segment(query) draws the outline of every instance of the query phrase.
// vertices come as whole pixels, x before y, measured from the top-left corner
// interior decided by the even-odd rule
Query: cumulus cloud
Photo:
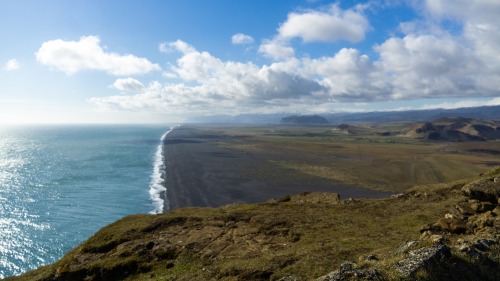
[[[300,72],[291,71],[295,68],[288,63],[274,64],[260,67],[250,62],[244,63],[222,60],[213,56],[207,52],[201,52],[185,42],[179,40],[166,45],[179,51],[182,55],[170,70],[179,78],[189,83],[189,86],[183,83],[173,84],[162,84],[156,81],[145,87],[141,93],[133,96],[117,96],[101,98],[94,98],[89,101],[104,109],[121,108],[131,110],[139,110],[147,108],[149,110],[165,110],[179,112],[199,112],[208,111],[218,108],[227,111],[255,108],[257,106],[265,107],[283,103],[283,101],[307,99],[324,90],[322,85],[316,81],[303,76]]]
[[[292,38],[301,38],[304,42],[345,40],[352,41],[361,40],[370,27],[360,7],[344,11],[334,4],[329,10],[291,13],[274,38],[263,40],[258,52],[275,60],[271,63],[261,64],[224,60],[180,40],[160,44],[159,49],[163,52],[178,52],[179,56],[166,72],[180,81],[176,83],[153,82],[148,85],[137,85],[135,94],[90,99],[91,102],[104,109],[120,109],[157,111],[175,114],[209,114],[215,111],[228,114],[273,112],[279,111],[324,112],[332,108],[338,109],[340,104],[348,104],[431,98],[479,99],[494,98],[485,102],[463,102],[443,103],[438,106],[447,108],[480,104],[497,104],[500,87],[500,57],[496,54],[500,48],[500,35],[495,27],[500,25],[500,8],[496,1],[462,1],[465,9],[454,8],[454,1],[428,0],[424,6],[426,13],[434,17],[428,26],[438,24],[431,28],[423,29],[416,25],[411,28],[409,22],[403,35],[393,35],[375,45],[371,57],[354,48],[343,48],[328,55],[296,58]],[[325,32],[317,35],[315,25],[321,29],[324,22],[339,20],[346,26],[347,33]],[[439,26],[441,20],[454,20],[463,29],[452,33]],[[134,81],[116,83],[115,89],[131,89]],[[295,21],[300,18],[309,29],[302,29]],[[350,28],[348,23],[356,23],[362,29]],[[330,23],[332,31],[342,24]],[[480,15],[478,11],[484,11],[484,18]]]
[[[259,53],[263,54],[265,56],[276,60],[289,58],[293,56],[294,56],[295,52],[293,48],[289,46],[287,46],[287,42],[277,39],[273,39],[275,40],[264,40],[262,44],[259,47]]]
[[[340,40],[346,40],[352,42],[358,42],[364,39],[365,34],[370,27],[368,20],[363,14],[361,7],[356,7],[352,9],[342,10],[337,4],[333,4],[328,10],[321,11],[315,10],[306,11],[301,13],[294,12],[289,14],[287,20],[279,27],[278,31],[280,38],[300,38],[305,42],[312,42],[316,41],[323,42],[330,42]]]
[[[10,59],[12,60],[7,61],[4,66],[4,70],[10,71],[14,71],[19,70],[21,66],[19,62],[15,59]]]
[[[451,96],[460,96],[467,97],[475,89],[477,80],[475,73],[480,70],[480,65],[471,50],[462,46],[452,38],[438,38],[432,35],[408,35],[403,38],[391,38],[376,48],[380,55],[380,62],[381,70],[391,79],[392,89],[391,97],[396,99],[401,98],[433,98]],[[488,95],[492,93],[483,92],[479,95]]]
[[[238,34],[233,35],[231,39],[233,44],[240,45],[250,44],[254,42],[254,40],[251,36],[240,33],[236,33]]]
[[[139,81],[133,78],[127,78],[123,79],[118,79],[113,83],[112,87],[119,90],[123,92],[136,92],[141,90],[144,89],[144,85]]]
[[[157,71],[161,69],[159,65],[155,64],[144,58],[137,57],[133,55],[121,55],[116,53],[108,52],[100,46],[100,39],[96,36],[81,37],[79,41],[65,41],[60,39],[44,42],[36,53],[37,60],[42,64],[62,71],[69,75],[85,70],[97,70],[104,71],[112,75],[123,75],[144,74],[153,71]]]

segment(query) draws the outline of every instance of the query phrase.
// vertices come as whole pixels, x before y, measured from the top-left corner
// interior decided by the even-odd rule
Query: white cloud
[[[354,9],[342,10],[337,4],[333,4],[329,10],[312,10],[299,13],[290,13],[286,21],[279,27],[278,31],[280,37],[289,39],[299,37],[305,42],[312,42],[316,41],[325,42],[329,42],[341,40],[346,40],[352,42],[358,42],[364,39],[366,33],[370,27],[368,20],[363,14],[361,7],[355,7]]]
[[[112,87],[119,90],[123,92],[136,92],[140,91],[144,89],[144,85],[139,81],[133,78],[127,78],[123,79],[118,79],[113,83]]]
[[[3,69],[9,71],[15,71],[20,69],[21,65],[16,59],[12,59],[8,61],[5,64]]]
[[[293,57],[295,52],[293,48],[289,46],[285,45],[288,43],[281,41],[283,40],[274,39],[276,40],[264,40],[262,44],[260,45],[259,49],[259,53],[263,54],[263,55],[273,59],[284,59],[288,58]]]
[[[207,52],[200,52],[190,45],[182,41],[166,44],[177,49],[183,53],[171,70],[179,79],[189,82],[189,86],[183,83],[173,84],[162,84],[156,81],[145,87],[141,93],[131,96],[116,96],[90,99],[90,102],[103,109],[152,110],[165,111],[178,113],[201,112],[210,112],[216,108],[228,111],[251,110],[257,106],[261,109],[283,103],[291,99],[299,101],[323,90],[323,88],[317,81],[309,79],[294,71],[293,61],[274,64],[260,67],[252,63],[243,63],[231,61],[223,61]]]
[[[46,65],[62,71],[69,75],[85,70],[97,70],[104,71],[113,75],[121,75],[144,74],[152,71],[156,71],[160,70],[160,66],[151,62],[144,58],[140,58],[133,55],[122,55],[108,52],[100,46],[100,39],[96,36],[81,37],[79,41],[65,41],[60,39],[44,42],[36,54],[37,60],[44,65]]]
[[[236,33],[238,34],[233,35],[231,39],[233,44],[241,45],[250,44],[254,42],[254,40],[251,36],[240,33]]]
[[[491,95],[490,92],[477,91],[476,86],[480,65],[471,50],[464,47],[451,37],[445,38],[438,38],[432,35],[408,35],[403,38],[391,38],[376,48],[380,55],[379,63],[383,72],[391,79],[392,89],[391,97],[397,99],[402,98],[406,99],[415,98],[433,98],[450,96],[461,97],[468,97],[473,90],[476,95]]]
[[[173,42],[163,43],[160,44],[159,49],[161,52],[166,53],[173,51],[178,51],[187,54],[187,53],[196,52],[196,51],[192,46],[181,40],[177,40]]]
[[[362,103],[438,98],[442,100],[453,98],[455,102],[441,103],[430,107],[454,108],[461,106],[488,105],[499,104],[500,86],[500,57],[496,54],[500,48],[500,31],[495,27],[500,26],[500,9],[495,1],[469,1],[461,2],[466,9],[453,8],[454,1],[428,1],[424,8],[432,18],[423,18],[421,22],[401,24],[405,29],[405,35],[390,37],[373,48],[375,56],[371,57],[354,48],[343,48],[327,56],[297,58],[293,46],[294,38],[301,38],[304,42],[342,40],[362,40],[369,27],[360,7],[343,11],[335,5],[328,11],[310,11],[290,14],[274,38],[263,40],[258,52],[274,59],[272,63],[260,65],[252,62],[244,63],[220,59],[205,51],[200,51],[184,41],[162,43],[159,48],[162,52],[180,51],[179,59],[164,73],[164,77],[179,79],[176,83],[155,82],[143,87],[136,94],[127,96],[121,95],[90,100],[101,108],[156,111],[174,114],[209,114],[215,112],[231,114],[273,112],[325,112],[333,108]],[[346,27],[347,33],[317,33],[327,21],[344,20],[342,24],[354,23],[356,18],[361,23],[358,31]],[[440,19],[446,19],[445,24],[451,20],[463,29],[450,33],[441,24]],[[305,28],[299,26],[295,17],[303,20]],[[333,30],[342,25],[330,24]],[[484,11],[484,18],[479,14]]]

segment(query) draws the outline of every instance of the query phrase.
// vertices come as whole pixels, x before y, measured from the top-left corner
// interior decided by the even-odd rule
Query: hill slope
[[[280,123],[283,124],[295,124],[310,125],[329,124],[329,122],[323,117],[316,115],[293,115],[291,116],[285,117],[281,119]]]
[[[500,121],[489,121],[459,117],[444,117],[431,122],[420,124],[410,130],[407,134],[407,136],[416,137],[428,140],[447,141],[480,141],[500,139]]]
[[[8,280],[283,280],[380,280],[398,280],[405,278],[416,280],[498,280],[500,276],[500,209],[498,202],[500,195],[500,167],[490,173],[479,178],[451,183],[417,187],[397,196],[383,199],[340,200],[335,193],[307,193],[285,197],[256,205],[236,204],[218,208],[196,208],[178,209],[167,214],[129,216],[106,227],[66,255],[56,263]]]

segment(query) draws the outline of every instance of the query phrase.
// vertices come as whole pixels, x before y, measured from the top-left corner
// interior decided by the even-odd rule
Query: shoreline
[[[258,203],[292,194],[297,194],[309,191],[332,192],[340,194],[341,198],[380,198],[389,196],[391,193],[337,184],[333,186],[331,181],[325,179],[314,177],[299,179],[293,177],[294,170],[285,171],[292,177],[272,178],[264,179],[253,176],[252,171],[259,169],[270,170],[272,175],[273,169],[284,169],[277,167],[269,167],[270,163],[266,160],[254,155],[217,146],[217,141],[232,141],[238,138],[225,135],[219,135],[214,132],[191,126],[183,126],[176,128],[165,137],[163,144],[165,179],[163,184],[166,189],[166,198],[164,197],[164,212],[185,207],[217,207],[233,203]]]

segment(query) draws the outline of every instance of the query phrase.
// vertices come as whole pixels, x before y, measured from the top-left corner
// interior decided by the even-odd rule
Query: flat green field
[[[382,136],[378,132],[388,129],[400,129],[404,124],[388,124],[374,128],[369,127],[354,134],[347,134],[330,127],[282,127],[278,126],[256,127],[222,127],[206,129],[228,136],[227,141],[223,140],[218,143],[224,147],[256,155],[267,160],[271,167],[276,166],[295,172],[294,177],[301,175],[319,177],[344,184],[391,192],[400,192],[416,185],[450,182],[454,180],[472,177],[488,171],[493,167],[500,165],[500,141],[458,142],[435,142],[419,140],[396,135]],[[256,170],[254,176],[259,177],[271,176],[271,173]]]

